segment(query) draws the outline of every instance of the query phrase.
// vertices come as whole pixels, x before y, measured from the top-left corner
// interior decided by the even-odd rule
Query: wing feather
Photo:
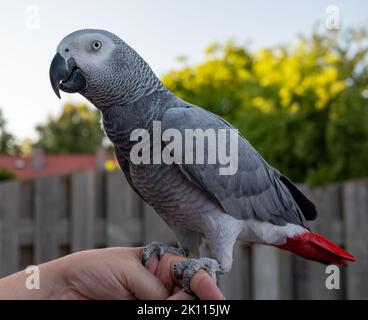
[[[248,219],[253,218],[263,221],[267,221],[277,225],[283,225],[290,223],[307,226],[305,220],[316,216],[313,204],[285,177],[277,170],[268,165],[265,161],[243,136],[239,135],[238,144],[238,171],[233,175],[219,175],[220,164],[181,164],[180,168],[188,179],[205,190],[219,202],[225,212],[239,219]],[[201,108],[192,105],[185,107],[179,107],[168,109],[164,114],[162,120],[162,129],[176,128],[184,137],[186,129],[200,129],[205,130],[209,128],[235,130],[232,126],[224,120],[213,114]],[[304,203],[303,208],[308,211],[304,214],[298,203]],[[292,196],[296,195],[304,200],[299,202]],[[289,182],[284,184],[285,178]]]

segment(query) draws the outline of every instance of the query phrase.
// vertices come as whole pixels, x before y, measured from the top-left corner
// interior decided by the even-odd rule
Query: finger
[[[176,279],[172,272],[175,264],[180,261],[185,260],[185,258],[169,253],[165,253],[161,258],[157,267],[156,275],[168,289],[169,291],[173,290],[174,285],[180,285],[181,287],[181,281],[180,281]]]
[[[148,260],[145,267],[153,274],[155,275],[157,271],[158,263],[159,265],[159,260],[156,254],[152,254]]]
[[[151,254],[148,260],[145,265],[146,268],[153,274],[155,274],[159,260],[156,254]],[[136,247],[138,248],[134,248],[135,254],[137,258],[141,261],[141,257],[144,249],[144,247]]]
[[[149,300],[160,300],[165,299],[169,296],[169,292],[160,280],[149,271],[142,265],[138,263],[136,263],[129,272],[127,272],[125,277],[127,289],[134,294],[136,298],[140,299]]]
[[[169,300],[194,300],[195,298],[195,297],[189,294],[188,294],[182,290],[180,290],[171,296],[166,299]]]
[[[187,259],[187,258],[171,254],[169,255],[168,255],[166,263],[168,264],[167,267],[171,269],[168,270],[170,270],[169,274],[172,282],[177,285],[181,286],[182,284],[182,279],[177,279],[175,275],[174,270],[175,265],[179,262]]]
[[[190,283],[191,290],[196,294],[199,299],[204,300],[224,300],[224,296],[213,279],[210,276],[207,272],[201,269],[196,273],[193,276]]]
[[[224,300],[224,296],[220,290],[215,282],[208,273],[201,269],[195,274],[191,280],[190,286],[192,291],[197,295],[199,299],[208,300]],[[173,255],[167,255],[167,262],[165,263],[170,263],[172,281],[178,285],[182,285],[182,280],[175,277],[174,272],[174,265],[180,261],[185,260],[185,258]]]
[[[172,291],[173,295],[174,294],[182,290],[183,290],[181,286],[176,286],[178,285],[174,286],[173,290]]]

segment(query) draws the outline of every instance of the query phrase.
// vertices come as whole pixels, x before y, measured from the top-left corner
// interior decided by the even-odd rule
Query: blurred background
[[[78,2],[66,0],[60,3],[37,0],[23,0],[1,4],[0,22],[1,46],[0,63],[0,276],[4,276],[32,264],[55,258],[74,251],[90,248],[120,245],[141,245],[154,240],[176,243],[174,237],[149,206],[141,202],[127,184],[117,166],[111,147],[100,128],[100,113],[79,96],[63,94],[61,101],[56,98],[49,83],[48,70],[57,45],[66,34],[81,28],[100,28],[114,32],[140,53],[169,89],[179,96],[222,116],[239,129],[271,165],[276,167],[295,181],[317,205],[320,215],[311,227],[347,249],[357,257],[357,262],[346,269],[340,269],[340,290],[327,290],[325,283],[328,276],[325,267],[271,248],[237,245],[232,273],[221,278],[221,285],[228,298],[247,299],[368,299],[368,50],[368,2],[355,0],[300,2],[285,0],[276,3],[269,1],[168,1],[98,1]]]

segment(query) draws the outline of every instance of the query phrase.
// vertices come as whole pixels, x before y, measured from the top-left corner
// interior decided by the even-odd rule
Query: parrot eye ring
[[[101,48],[102,44],[100,41],[94,41],[92,44],[92,48],[95,50],[99,50]]]

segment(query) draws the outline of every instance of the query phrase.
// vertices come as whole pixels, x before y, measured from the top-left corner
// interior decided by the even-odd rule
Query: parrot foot
[[[186,250],[182,248],[170,247],[158,242],[153,242],[149,244],[143,249],[141,260],[142,264],[145,266],[150,257],[153,253],[155,253],[159,259],[166,253],[171,253],[180,256],[186,257],[188,256]]]
[[[193,259],[189,259],[178,262],[174,267],[174,274],[177,279],[183,279],[182,285],[185,292],[189,294],[193,294],[193,293],[190,287],[190,282],[195,273],[196,273],[201,269],[205,270],[217,283],[217,278],[216,274],[217,272],[221,274],[223,273],[218,262],[216,260],[204,257],[205,258]]]

